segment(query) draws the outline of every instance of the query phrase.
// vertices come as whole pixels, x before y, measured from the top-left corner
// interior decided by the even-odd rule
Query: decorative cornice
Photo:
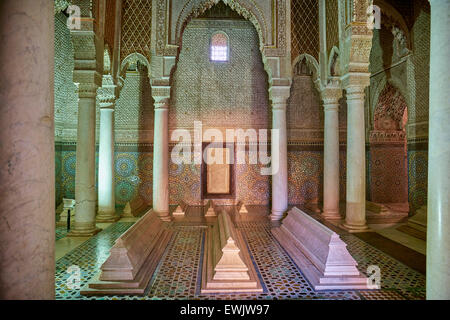
[[[369,141],[371,143],[404,143],[406,139],[406,135],[405,131],[400,130],[392,131],[379,131],[375,130],[370,132]]]

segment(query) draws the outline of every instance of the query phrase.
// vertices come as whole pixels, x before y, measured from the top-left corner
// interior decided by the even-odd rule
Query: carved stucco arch
[[[392,77],[388,78],[384,77],[374,85],[373,83],[369,86],[373,89],[370,91],[374,93],[371,94],[370,117],[370,130],[374,130],[375,121],[374,121],[376,110],[379,104],[379,99],[382,93],[387,86],[391,86],[398,91],[405,101],[406,107],[408,111],[408,122],[410,117],[409,113],[410,111],[410,107],[408,101],[408,96],[406,95],[407,91],[403,87],[402,82],[396,77]]]
[[[293,60],[291,69],[293,75],[293,71],[297,64],[302,61],[305,60],[307,65],[310,69],[312,72],[312,79],[316,89],[320,91],[320,81],[319,64],[316,59],[312,56],[306,53],[304,53],[299,55]]]
[[[150,64],[146,57],[143,55],[137,52],[133,52],[123,59],[121,63],[120,70],[120,76],[125,79],[127,69],[130,64],[139,62],[146,66],[148,71],[148,75],[150,78]]]
[[[266,43],[267,35],[267,28],[265,20],[261,10],[254,0],[187,0],[177,19],[175,33],[175,43],[180,46],[184,29],[191,19],[196,18],[207,10],[221,1],[237,12],[253,24],[259,36],[260,44],[260,51]]]
[[[338,76],[342,74],[340,67],[340,51],[338,47],[337,46],[333,46],[333,47],[330,51],[328,58],[327,71],[327,77]],[[331,68],[332,68],[333,60],[333,59],[335,55],[338,57],[339,61],[339,70],[337,75],[332,75]]]
[[[247,20],[251,22],[255,28],[258,35],[262,60],[264,68],[268,76],[269,87],[271,87],[272,81],[272,71],[270,66],[264,53],[264,47],[266,43],[267,35],[267,26],[261,10],[254,0],[188,0],[185,4],[178,17],[177,17],[175,37],[176,37],[175,42],[181,49],[183,33],[186,27],[191,20],[199,16],[212,7],[221,1],[239,14]],[[172,79],[178,63],[180,50],[178,52],[175,63],[170,72],[170,79]]]

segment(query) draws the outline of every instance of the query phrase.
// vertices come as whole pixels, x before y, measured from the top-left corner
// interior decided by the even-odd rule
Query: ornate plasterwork
[[[326,87],[324,87],[320,94],[321,98],[324,103],[324,109],[326,110],[330,108],[334,108],[338,109],[339,99],[341,99],[343,95],[343,91],[340,85],[340,81],[336,79],[335,81],[330,81],[330,83],[328,83]]]
[[[101,76],[103,73],[103,63],[104,53],[103,49],[104,45],[103,40],[95,31],[95,21],[100,19],[94,19],[93,10],[98,7],[98,3],[93,0],[73,0],[73,4],[79,6],[81,11],[81,30],[71,30],[71,38],[74,50],[74,70],[73,75],[74,83],[78,83],[82,86],[79,88],[79,93],[84,91],[81,87],[99,86],[101,85]]]
[[[122,60],[120,71],[121,69],[121,71],[120,75],[125,78],[126,72],[130,67],[134,69],[138,68],[137,67],[138,62],[147,68],[147,70],[150,70],[150,64],[146,57],[139,53],[135,52],[130,54]]]
[[[344,18],[349,14],[345,11],[345,7],[348,6],[348,0],[341,0],[339,3],[339,14],[341,33],[340,48],[341,56],[340,61],[342,74],[347,77],[346,74],[351,73],[359,74],[359,78],[363,72],[369,75],[368,70],[370,53],[372,46],[372,31],[367,24],[369,14],[368,11],[368,7],[372,4],[372,0],[352,0],[353,5],[351,13],[351,21],[347,24],[348,20]],[[368,85],[367,80],[363,81]]]
[[[340,52],[339,50],[335,45],[331,50],[329,55],[327,67],[328,77],[332,77],[341,75],[340,56]]]
[[[97,93],[97,97],[99,101],[101,109],[102,108],[114,108],[114,106],[115,102],[118,97],[119,93],[119,87],[114,84],[114,80],[112,76],[108,74],[102,76],[102,86],[98,88]]]
[[[267,0],[262,4],[254,0],[189,0],[185,2],[178,16],[179,17],[169,17],[167,4],[166,0],[158,0],[157,4],[156,27],[156,55],[176,56],[178,50],[177,49],[181,44],[181,36],[188,21],[200,15],[208,9],[220,1],[222,1],[245,18],[253,23],[259,35],[261,49],[266,56],[286,56],[286,0]],[[273,1],[273,10],[277,13],[271,12],[272,16],[262,9],[263,5],[266,7]],[[274,32],[275,36],[274,43],[269,43],[269,32]],[[174,39],[170,39],[168,32],[172,27],[175,31]],[[276,30],[272,30],[272,22],[273,18],[276,22]],[[170,20],[174,21],[170,27]]]
[[[302,53],[304,54],[301,54],[293,60],[292,67],[293,73],[295,73],[295,69],[298,65],[300,63],[304,60],[312,73],[312,79],[315,86],[318,91],[321,91],[320,86],[320,81],[319,64],[316,59],[312,56],[306,53]]]
[[[69,0],[54,0],[54,11],[55,15],[60,12],[65,10],[70,4],[71,6],[71,1]]]
[[[319,58],[319,7],[318,0],[291,0],[291,49],[292,53],[291,58],[294,59],[298,54],[307,53],[313,56],[317,59]]]
[[[152,26],[152,0],[123,0],[123,13],[122,22],[121,45],[121,59],[123,59],[132,53],[137,52],[145,56],[149,62],[151,58],[150,53],[151,32]]]

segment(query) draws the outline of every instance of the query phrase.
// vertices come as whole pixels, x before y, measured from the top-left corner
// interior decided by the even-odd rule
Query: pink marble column
[[[169,141],[168,118],[169,98],[166,96],[154,96],[155,103],[154,128],[154,139],[153,162],[153,209],[163,221],[170,221],[169,210]]]
[[[277,167],[272,176],[272,208],[270,217],[273,222],[277,222],[282,219],[283,215],[288,208],[288,188],[287,165],[287,139],[286,116],[287,96],[288,98],[289,88],[283,88],[284,95],[275,94],[277,89],[271,88],[272,99],[272,128],[278,130],[278,140],[273,138],[276,137],[272,134],[271,146],[272,168]],[[278,156],[278,163],[275,165],[275,152]]]
[[[54,299],[54,280],[55,206],[54,97],[53,89],[54,59],[54,2],[46,0],[2,0],[0,6],[0,37],[2,41],[0,48],[0,113],[0,204],[0,299]]]
[[[357,232],[366,231],[368,228],[366,224],[365,200],[365,127],[364,110],[365,86],[350,86],[346,88],[348,109],[347,114],[347,173],[346,196],[346,214],[344,227],[351,232]]]
[[[322,214],[324,218],[331,220],[334,219],[341,219],[339,212],[339,162],[339,100],[342,96],[342,89],[333,87],[324,89],[321,94],[324,105],[325,120],[324,123],[324,179],[323,210]]]

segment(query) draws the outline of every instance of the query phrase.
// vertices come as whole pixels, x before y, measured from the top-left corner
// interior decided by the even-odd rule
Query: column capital
[[[165,96],[153,96],[154,100],[154,106],[155,110],[162,109],[168,109],[169,107],[169,97]]]
[[[351,100],[364,100],[365,96],[365,87],[363,86],[350,86],[345,88],[346,92],[346,98],[348,101]]]
[[[370,73],[346,73],[341,79],[343,84],[343,88],[346,90],[346,94],[347,100],[364,99],[365,92],[365,88],[370,85]]]
[[[152,96],[155,100],[156,101],[158,99],[169,98],[170,96],[171,86],[158,86],[153,85],[151,86],[152,90],[152,93],[151,91]]]
[[[285,101],[289,98],[290,94],[290,85],[284,85],[282,86],[271,86],[268,91],[269,93],[269,98],[274,104],[277,103],[282,103],[280,102]]]
[[[336,108],[339,103],[339,99],[343,97],[343,92],[342,88],[339,87],[341,86],[336,86],[332,85],[334,86],[328,86],[324,88],[321,92],[321,98],[324,104],[324,110],[333,109],[332,105],[336,105]]]
[[[95,99],[97,94],[97,90],[98,86],[94,83],[90,82],[92,83],[75,83],[75,84],[77,87],[78,97],[81,98],[90,98]]]
[[[97,93],[98,98],[100,103],[100,108],[105,109],[114,109],[115,103],[119,95],[120,87],[115,84],[111,75],[103,75],[102,82],[102,86],[98,88]]]

